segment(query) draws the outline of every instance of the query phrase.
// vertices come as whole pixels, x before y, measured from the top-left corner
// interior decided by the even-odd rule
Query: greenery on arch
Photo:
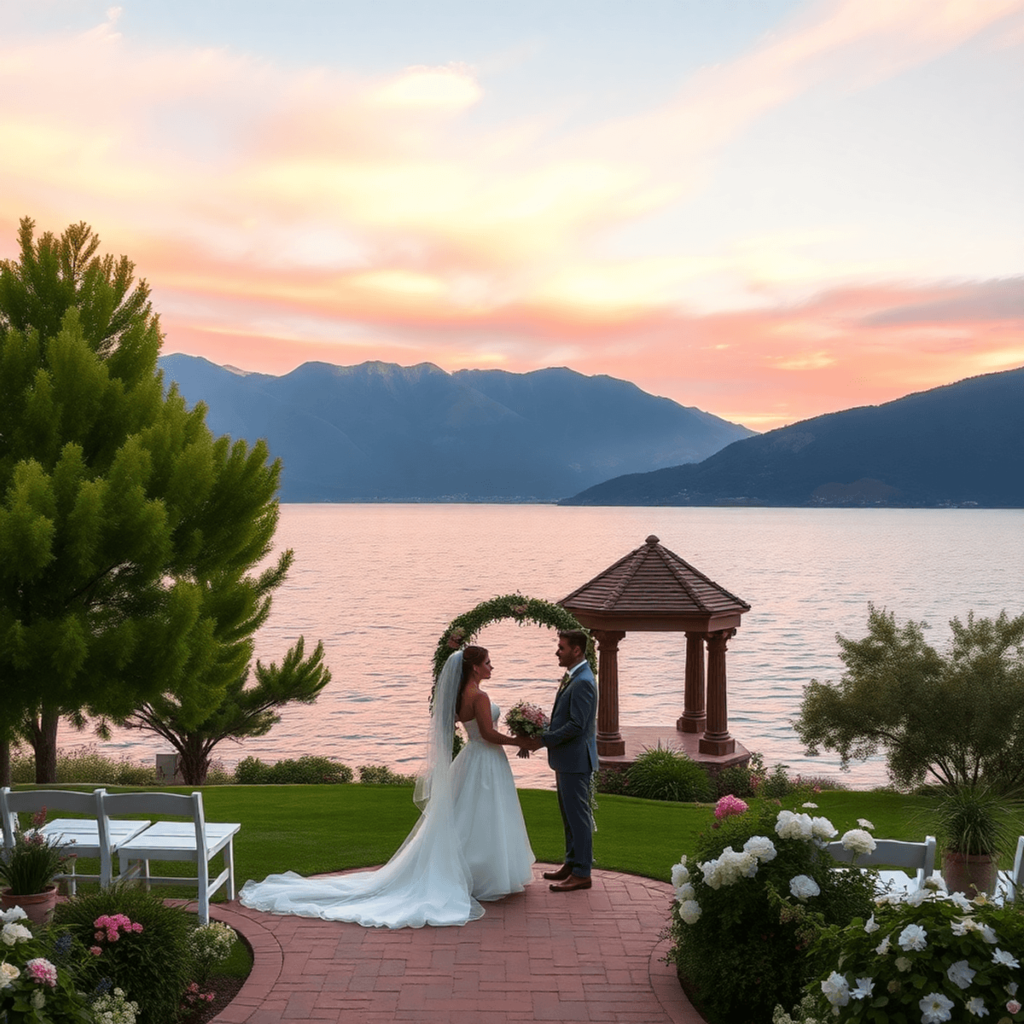
[[[455,651],[473,642],[483,628],[500,620],[511,619],[519,625],[529,622],[557,630],[584,629],[575,617],[561,606],[541,599],[529,597],[516,593],[496,597],[480,603],[476,607],[452,620],[442,634],[436,647],[433,662],[433,676],[437,679],[448,657]],[[587,659],[596,673],[597,664],[593,640],[588,634]]]

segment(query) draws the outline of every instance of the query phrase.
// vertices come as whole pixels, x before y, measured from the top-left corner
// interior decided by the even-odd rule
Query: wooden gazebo
[[[599,661],[598,755],[602,766],[630,764],[643,749],[660,743],[680,748],[696,760],[717,763],[719,767],[749,760],[749,753],[728,733],[726,648],[750,605],[724,589],[665,547],[652,534],[645,543],[558,602],[590,630],[597,646]],[[672,728],[636,727],[619,730],[618,645],[627,633],[639,631],[685,631],[686,651],[682,713]],[[705,644],[707,648],[706,697],[705,692]]]

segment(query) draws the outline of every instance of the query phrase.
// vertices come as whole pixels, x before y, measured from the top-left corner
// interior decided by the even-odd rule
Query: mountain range
[[[213,432],[250,441],[265,438],[272,456],[282,458],[281,500],[287,502],[412,501],[557,501],[624,472],[646,471],[701,460],[753,431],[699,410],[647,394],[632,383],[606,376],[589,377],[561,367],[519,374],[498,370],[465,370],[449,373],[428,362],[408,368],[376,361],[345,367],[311,361],[282,376],[246,372],[177,353],[160,359],[166,382],[175,381],[189,406],[201,401],[208,406],[207,422]]]
[[[876,406],[861,407],[809,419],[753,437],[736,441],[700,463],[620,476],[590,488],[561,503],[575,505],[695,505],[850,506],[928,507],[945,506],[1024,507],[1024,368],[975,377]]]

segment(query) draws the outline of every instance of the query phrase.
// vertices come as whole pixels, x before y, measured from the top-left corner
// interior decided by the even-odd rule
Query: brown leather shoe
[[[571,865],[567,864],[563,864],[563,866],[555,871],[547,872],[543,872],[542,876],[545,880],[554,881],[562,881],[570,877],[571,873]]]
[[[567,880],[559,883],[550,885],[550,890],[557,892],[567,892],[582,889],[589,889],[592,885],[591,877],[583,877],[571,875]]]

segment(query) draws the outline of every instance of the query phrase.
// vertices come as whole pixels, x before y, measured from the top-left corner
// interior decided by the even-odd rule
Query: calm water
[[[557,601],[655,534],[664,545],[753,606],[728,649],[729,730],[746,746],[797,771],[839,774],[835,757],[806,758],[790,723],[809,679],[837,679],[841,671],[834,634],[864,635],[869,602],[932,624],[931,643],[944,646],[952,616],[1020,613],[1024,604],[1024,512],[979,510],[866,510],[627,508],[469,505],[283,505],[277,545],[294,548],[296,559],[288,581],[275,598],[270,620],[258,637],[258,657],[277,660],[301,633],[310,647],[322,638],[333,679],[316,705],[285,708],[281,723],[266,737],[216,748],[227,767],[250,754],[267,761],[313,753],[336,756],[348,764],[384,763],[410,773],[420,762],[433,648],[448,621],[485,599],[511,592]],[[673,723],[682,710],[683,635],[635,633],[620,643],[620,718],[622,725]],[[504,709],[519,698],[549,706],[559,676],[552,632],[537,626],[504,623],[488,628],[479,640],[490,648],[496,672],[487,689]],[[149,761],[167,745],[141,733],[119,732],[107,751]],[[520,786],[548,787],[553,781],[543,758],[511,761]],[[846,780],[857,786],[885,781],[884,765],[876,761],[854,766]],[[76,734],[63,732],[62,744],[73,745]]]

